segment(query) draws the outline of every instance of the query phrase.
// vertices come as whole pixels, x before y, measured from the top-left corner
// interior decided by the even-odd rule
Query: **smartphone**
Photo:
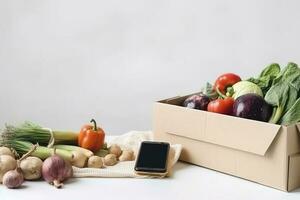
[[[155,175],[162,176],[167,174],[168,157],[169,153],[170,145],[171,144],[164,142],[143,141],[141,144],[138,155],[136,160],[135,167],[134,169],[137,174],[148,175]]]

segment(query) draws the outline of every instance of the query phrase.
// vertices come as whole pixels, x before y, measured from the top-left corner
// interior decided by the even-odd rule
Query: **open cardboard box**
[[[289,126],[283,126],[214,113],[182,107],[182,103],[189,95],[176,97],[156,102],[154,108],[154,125],[153,129],[155,139],[172,143],[179,143],[183,145],[183,150],[180,159],[187,162],[202,166],[246,179],[268,186],[285,191],[290,191],[300,187],[300,123]]]

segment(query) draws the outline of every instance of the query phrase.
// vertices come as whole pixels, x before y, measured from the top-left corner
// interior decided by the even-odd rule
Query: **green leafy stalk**
[[[283,120],[281,119],[286,113],[290,112],[289,116],[290,114],[291,116],[291,111],[289,111],[293,106],[297,100],[299,96],[300,84],[300,70],[298,66],[296,64],[292,63],[288,63],[288,64],[282,72],[274,79],[272,87],[269,89],[265,96],[265,100],[270,104],[275,107],[276,111],[273,115],[269,121],[273,123],[283,123]],[[284,119],[287,121],[287,122],[291,120]]]
[[[300,120],[300,98],[298,98],[296,102],[294,104],[285,114],[281,119],[280,123],[286,125],[287,125],[299,122]]]
[[[33,144],[29,142],[24,141],[10,140],[3,140],[2,139],[1,144],[9,147],[14,149],[20,156],[28,152],[32,148]],[[41,146],[37,146],[35,151],[30,154],[33,156],[38,157],[43,160],[53,155],[54,153],[54,149]],[[56,149],[56,154],[62,157],[62,158],[71,162],[73,160],[73,156],[72,152],[65,150],[60,149]]]
[[[276,124],[279,120],[282,115],[282,111],[283,111],[282,107],[275,107],[274,106],[272,115],[269,121],[271,123],[272,123]]]
[[[201,92],[206,95],[211,99],[215,99],[219,97],[218,96],[217,92],[213,89],[213,85],[207,82],[205,86],[205,88],[204,86],[201,90]]]
[[[29,141],[27,142],[36,143],[40,143],[38,144],[47,146],[49,143],[52,137],[51,132],[49,129],[45,128],[30,122],[26,122],[19,126],[6,125],[5,129],[2,133],[2,137],[12,140]],[[73,132],[59,131],[52,131],[55,143],[76,144],[77,144],[77,138],[78,134]]]
[[[264,95],[265,95],[272,85],[273,84],[273,80],[280,74],[280,68],[279,64],[275,63],[273,63],[269,65],[260,73],[259,77],[255,78],[249,78],[247,81],[251,82],[259,86],[261,89]]]

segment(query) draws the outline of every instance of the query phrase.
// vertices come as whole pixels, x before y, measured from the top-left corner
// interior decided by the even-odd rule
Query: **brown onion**
[[[62,158],[57,155],[52,155],[54,156],[49,157],[43,162],[42,171],[43,178],[49,183],[54,185],[57,188],[59,188],[63,186],[63,184],[62,182],[66,180],[71,177],[72,177],[73,173],[73,171],[71,165],[66,161]]]

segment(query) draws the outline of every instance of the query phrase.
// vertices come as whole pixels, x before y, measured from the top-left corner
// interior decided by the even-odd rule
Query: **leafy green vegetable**
[[[270,104],[274,106],[273,114],[269,122],[274,123],[278,123],[283,115],[289,111],[296,101],[297,100],[300,87],[300,85],[297,85],[298,83],[300,84],[300,69],[296,64],[292,63],[288,63],[288,64],[284,70],[273,80],[273,84],[272,86],[268,91],[265,96],[265,100]]]
[[[281,69],[280,70],[280,65],[276,63],[273,63],[269,65],[260,73],[259,77],[267,77],[265,76],[275,77],[280,73]]]
[[[232,86],[234,92],[232,96],[235,100],[236,99],[241,96],[246,94],[253,93],[263,97],[263,94],[261,89],[260,88],[260,87],[253,83],[248,81],[240,81]]]
[[[294,88],[287,82],[280,82],[271,87],[271,88],[267,93],[265,97],[265,100],[274,107],[273,115],[269,121],[269,122],[273,123],[277,123],[281,117],[291,106],[296,100],[298,91]]]
[[[213,89],[213,85],[207,82],[205,86],[205,87],[202,88],[201,92],[206,95],[211,99],[216,99],[218,96],[217,92]]]
[[[298,90],[300,90],[300,70],[297,64],[293,63],[288,63],[288,65],[282,71],[274,80],[274,83],[272,84],[275,84],[282,81],[288,81],[292,86]]]
[[[298,98],[296,102],[293,105],[285,114],[281,119],[280,122],[280,124],[284,124],[286,125],[296,123],[299,121],[300,121],[300,98]]]
[[[273,64],[268,65],[260,74],[258,78],[250,78],[247,80],[259,86],[261,89],[264,95],[265,95],[272,85],[273,84],[273,80],[278,76],[280,72],[280,68],[279,64],[275,63],[271,63]]]

